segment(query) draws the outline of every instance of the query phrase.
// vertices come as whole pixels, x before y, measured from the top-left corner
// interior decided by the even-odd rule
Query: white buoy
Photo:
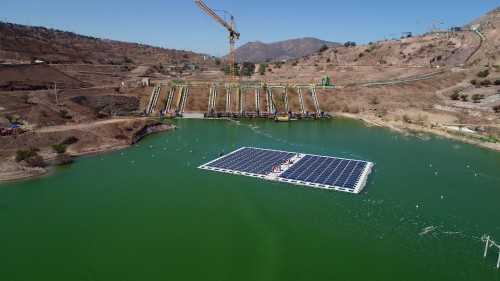
[[[416,208],[419,208],[419,205],[416,205]]]
[[[439,173],[436,171],[435,174],[436,175]]]
[[[121,154],[124,155],[123,151]]]
[[[441,201],[444,197],[445,196],[441,196]]]
[[[131,162],[134,163],[134,161]]]
[[[475,177],[477,177],[477,174],[475,174]]]
[[[467,165],[467,168],[469,168],[469,165]]]
[[[428,166],[432,167],[432,164],[431,164]]]
[[[154,155],[151,156],[154,157]]]
[[[102,158],[101,160],[103,161],[105,159]]]

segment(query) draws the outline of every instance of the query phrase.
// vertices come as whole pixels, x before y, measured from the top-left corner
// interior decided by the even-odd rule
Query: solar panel
[[[249,147],[243,147],[226,155],[200,166],[199,168],[215,171],[242,175],[266,179],[319,188],[342,191],[353,193],[359,193],[366,184],[366,180],[374,163],[365,161],[316,155],[305,154]]]

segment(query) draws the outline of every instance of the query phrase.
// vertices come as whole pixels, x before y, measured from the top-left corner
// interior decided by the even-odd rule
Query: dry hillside
[[[322,52],[317,51],[305,57],[263,65],[265,71],[260,75],[258,63],[252,76],[238,78],[238,83],[245,83],[287,86],[291,111],[300,111],[296,85],[319,85],[323,77],[328,76],[335,87],[324,88],[320,86],[316,88],[320,109],[334,115],[344,115],[405,132],[430,132],[500,150],[500,114],[493,109],[500,109],[500,8],[463,27],[461,32],[443,32],[396,40],[374,42],[368,45],[330,48]],[[50,152],[50,144],[72,135],[82,139],[71,151],[81,152],[112,148],[114,144],[124,145],[131,142],[131,138],[146,122],[142,120],[132,126],[118,118],[139,116],[148,106],[153,88],[138,85],[143,78],[149,78],[153,84],[163,85],[153,115],[165,104],[171,86],[175,84],[221,84],[230,80],[220,69],[225,63],[219,65],[214,61],[202,61],[199,55],[186,52],[92,38],[44,28],[22,26],[1,23],[2,57],[13,64],[0,66],[0,127],[5,127],[12,123],[20,124],[31,135],[12,135],[0,136],[0,150],[3,157],[12,157],[18,149],[38,148]],[[186,113],[205,112],[209,109],[209,87],[192,87],[185,107]],[[252,89],[246,89],[246,112],[256,111]],[[225,111],[225,91],[221,88],[215,102],[216,111]],[[17,63],[34,57],[41,58],[53,64],[22,65]],[[275,102],[280,111],[284,111],[284,91],[276,90]],[[311,90],[303,88],[304,102],[312,112]],[[174,93],[174,101],[179,101],[181,94],[179,86]],[[265,91],[260,91],[260,100],[266,100]],[[231,98],[231,107],[237,108],[237,101]],[[131,58],[132,62],[122,62],[124,56]],[[54,84],[58,84],[57,102]],[[478,27],[479,33],[472,31],[471,27]],[[232,94],[237,94],[237,90],[233,87]],[[167,69],[159,65],[171,65]],[[452,99],[451,95],[457,95],[457,99]]]

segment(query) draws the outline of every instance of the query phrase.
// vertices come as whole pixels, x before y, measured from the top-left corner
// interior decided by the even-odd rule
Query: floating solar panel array
[[[249,147],[244,147],[237,150],[201,166],[198,168],[215,171],[236,174],[312,187],[355,193],[359,193],[363,188],[374,164],[371,162],[341,158],[305,154]]]

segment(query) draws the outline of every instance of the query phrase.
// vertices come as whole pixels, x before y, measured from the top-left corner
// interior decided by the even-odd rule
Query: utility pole
[[[58,95],[57,88],[57,84],[58,83],[54,82],[55,95],[56,105],[60,104],[58,102]]]

